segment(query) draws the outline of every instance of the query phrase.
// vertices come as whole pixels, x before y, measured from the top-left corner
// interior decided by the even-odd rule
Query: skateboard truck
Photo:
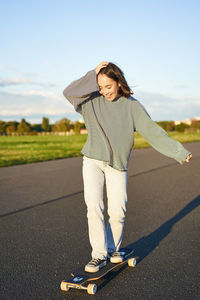
[[[97,291],[97,285],[95,284],[88,284],[88,286],[85,286],[81,284],[79,285],[73,284],[67,283],[69,282],[62,281],[61,284],[61,290],[64,291],[69,291],[70,288],[79,289],[87,290],[88,294],[95,294]]]

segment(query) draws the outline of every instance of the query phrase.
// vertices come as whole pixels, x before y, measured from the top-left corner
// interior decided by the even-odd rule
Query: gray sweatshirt
[[[82,114],[88,133],[88,137],[81,153],[87,157],[108,162],[110,166],[118,170],[125,171],[128,169],[129,158],[134,145],[134,131],[139,132],[148,142],[154,148],[161,153],[176,160],[182,164],[190,152],[183,147],[181,143],[169,137],[167,133],[151,119],[143,106],[139,101],[132,97],[127,98],[123,96],[119,97],[112,101],[110,101],[100,94],[95,69],[90,71],[84,76],[68,85],[63,92],[64,95],[74,107],[76,111]]]

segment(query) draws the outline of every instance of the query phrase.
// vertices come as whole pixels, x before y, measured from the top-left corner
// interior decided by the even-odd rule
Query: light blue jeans
[[[106,258],[109,251],[110,252],[116,251],[119,249],[122,239],[125,216],[127,200],[127,171],[120,171],[113,168],[106,162],[89,158],[83,155],[83,169],[84,197],[87,208],[88,227],[89,233],[89,238],[92,249],[92,258]],[[104,217],[104,206],[103,197],[104,181],[106,184],[108,215],[109,218],[107,226],[105,226]]]

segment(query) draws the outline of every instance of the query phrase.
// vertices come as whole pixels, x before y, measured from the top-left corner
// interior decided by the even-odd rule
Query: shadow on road
[[[142,238],[135,242],[126,246],[129,248],[134,249],[134,255],[137,259],[137,264],[141,262],[144,258],[148,256],[172,230],[173,226],[190,213],[200,205],[200,195],[199,195],[188,204],[173,217],[160,226],[160,227],[153,232],[147,236],[142,237]],[[102,280],[102,281],[98,287],[98,290],[102,289],[105,285],[107,285],[110,281],[121,273],[127,266],[128,265],[124,265],[124,266],[113,272],[108,273]]]
[[[8,216],[17,214],[34,208],[46,205],[50,203],[56,202],[60,200],[62,200],[66,198],[72,197],[77,195],[83,193],[83,190],[73,193],[65,195],[62,196],[55,199],[52,199],[39,203],[29,206],[13,211],[3,214],[0,215],[0,218],[6,217]]]
[[[141,262],[144,258],[150,254],[160,243],[171,231],[174,225],[195,209],[200,205],[200,195],[199,195],[188,204],[179,212],[173,217],[163,224],[157,229],[153,232],[147,236],[145,236],[133,243],[128,245],[129,248],[134,249],[135,256],[140,258],[137,261],[137,263]]]

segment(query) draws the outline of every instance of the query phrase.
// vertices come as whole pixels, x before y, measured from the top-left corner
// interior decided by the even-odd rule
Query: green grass
[[[10,166],[14,165],[37,162],[57,159],[70,157],[81,156],[80,152],[87,138],[87,135],[75,135],[71,136],[0,136],[0,167]],[[173,138],[183,143],[189,142],[200,141],[200,133],[195,132],[191,133],[180,133],[174,132],[169,134]],[[149,145],[137,132],[135,135],[135,144],[134,148],[142,148],[149,147]]]
[[[80,152],[86,140],[87,136],[85,135],[76,135],[72,136],[11,136],[0,136],[0,167],[28,163],[43,161],[52,160],[69,157],[80,156]]]
[[[196,142],[200,141],[200,133],[193,131],[195,132],[186,133],[174,132],[170,132],[168,133],[170,137],[182,143]],[[151,147],[146,141],[143,137],[136,132],[135,135],[135,144],[134,148],[142,148]]]

